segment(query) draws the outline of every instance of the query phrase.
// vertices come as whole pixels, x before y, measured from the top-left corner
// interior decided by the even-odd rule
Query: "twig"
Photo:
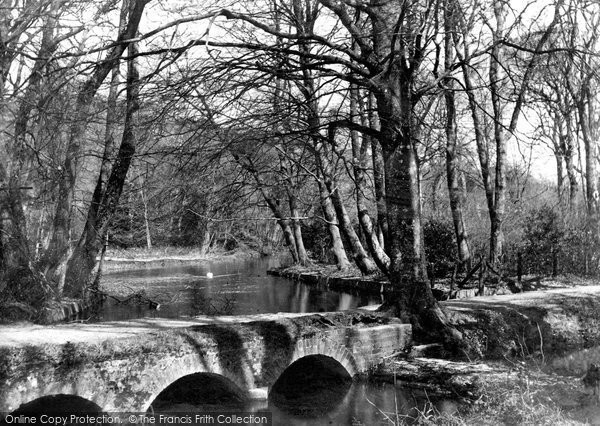
[[[394,420],[387,414],[382,410],[375,404],[371,401],[369,399],[366,395],[366,392],[364,395],[365,400],[375,408],[393,425],[395,424]]]
[[[543,349],[543,336],[540,328],[539,323],[536,322],[536,324],[538,331],[540,339],[540,350],[542,357],[542,365],[546,364],[545,363],[545,357]]]

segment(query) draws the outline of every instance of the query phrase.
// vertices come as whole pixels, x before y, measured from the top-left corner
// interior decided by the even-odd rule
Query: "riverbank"
[[[154,268],[176,264],[215,262],[228,262],[264,256],[265,254],[250,248],[238,249],[230,251],[218,250],[205,253],[198,249],[185,247],[173,247],[169,246],[150,249],[142,248],[114,249],[115,248],[108,249],[103,264],[103,271],[109,272],[121,270],[147,268]]]
[[[103,272],[115,272],[120,271],[161,268],[168,266],[234,262],[266,256],[264,252],[247,247],[229,251],[220,250],[203,253],[198,249],[183,247],[157,247],[152,249],[138,248],[119,249],[111,248],[107,251],[103,264]],[[26,321],[43,324],[57,323],[80,316],[90,307],[83,300],[64,298],[63,299],[47,301],[41,308],[36,309],[22,303],[10,303],[6,305],[0,304],[0,324],[9,324],[13,322]],[[144,299],[143,288],[133,289],[127,285],[120,287],[116,284],[110,289],[100,288],[106,293],[117,298],[124,299],[140,296]],[[145,301],[149,303],[154,303],[153,299]]]
[[[524,362],[457,362],[427,358],[389,360],[372,375],[372,380],[389,382],[401,387],[412,389],[415,395],[426,395],[432,401],[442,399],[459,402],[441,412],[432,403],[419,412],[413,420],[416,424],[431,425],[581,425],[600,423],[600,407],[591,390],[584,387],[580,377],[564,376],[548,370],[535,359]],[[392,419],[395,413],[387,413]]]
[[[375,274],[367,276],[362,276],[360,272],[356,267],[352,267],[344,271],[339,271],[334,265],[323,265],[319,264],[305,267],[295,265],[293,266],[267,270],[267,274],[290,279],[310,285],[320,286],[325,289],[336,291],[351,292],[359,292],[370,295],[377,295],[391,290],[391,285],[387,279],[381,274]]]
[[[355,265],[344,271],[339,271],[335,265],[314,264],[309,266],[300,266],[296,265],[268,270],[269,275],[278,276],[336,291],[349,292],[357,292],[369,295],[376,295],[393,291],[393,287],[384,275],[380,273],[367,276],[362,275]],[[434,296],[439,301],[454,299],[468,299],[480,296],[507,295],[518,289],[504,285],[486,285],[481,295],[474,279],[468,285],[461,289],[451,288],[450,279],[437,279],[432,288]],[[556,277],[531,276],[523,276],[522,285],[524,291],[531,291],[566,288],[581,286],[595,285],[599,282],[594,279],[568,275],[563,275]]]
[[[417,394],[425,392],[432,400],[443,398],[460,402],[453,411],[439,412],[432,405],[418,414],[417,424],[469,425],[526,424],[568,425],[600,424],[600,401],[591,388],[586,388],[582,380],[591,363],[600,363],[600,285],[586,285],[552,290],[442,302],[451,321],[462,333],[469,347],[468,362],[443,359],[445,355],[439,345],[414,346],[410,353],[385,361],[373,376],[374,380],[396,382],[398,386],[412,388]]]
[[[365,276],[354,266],[344,271],[340,271],[333,265],[315,264],[310,266],[294,266],[272,269],[266,272],[270,275],[282,277],[294,280],[310,285],[315,285],[330,290],[348,292],[358,292],[369,295],[377,295],[394,291],[393,287],[387,278],[382,273]],[[471,298],[478,295],[479,289],[472,286],[459,289],[450,289],[450,280],[438,280],[432,289],[435,297],[439,300]],[[487,296],[507,294],[512,293],[506,286],[485,286],[483,294]]]

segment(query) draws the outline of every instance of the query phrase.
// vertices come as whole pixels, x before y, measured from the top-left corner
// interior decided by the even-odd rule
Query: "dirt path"
[[[450,320],[462,331],[472,350],[471,356],[475,358],[496,359],[511,358],[517,356],[523,358],[537,356],[545,360],[568,357],[583,351],[589,351],[595,347],[600,348],[600,284],[568,288],[547,290],[499,296],[489,296],[443,302],[449,314]],[[590,362],[600,362],[600,351],[573,357],[573,363],[563,365],[571,373],[583,374]]]
[[[459,310],[463,307],[471,308],[486,308],[509,305],[527,307],[533,307],[542,305],[550,308],[561,306],[564,301],[581,298],[591,300],[600,300],[600,285],[596,285],[580,286],[568,288],[562,288],[540,291],[534,291],[504,295],[479,297],[467,299],[454,300],[442,302],[452,310]]]

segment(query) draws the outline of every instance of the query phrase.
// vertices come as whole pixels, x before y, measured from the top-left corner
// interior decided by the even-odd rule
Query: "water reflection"
[[[224,411],[229,410],[255,413],[269,411],[273,414],[273,425],[305,426],[326,425],[366,425],[370,426],[413,423],[419,411],[424,411],[431,405],[441,412],[452,412],[458,409],[455,402],[448,400],[430,400],[427,395],[386,383],[346,382],[329,382],[327,386],[318,385],[312,389],[306,389],[287,402],[277,401],[271,397],[269,401],[250,401],[242,402],[234,400],[235,395],[223,404],[204,402],[200,399],[200,393],[185,401],[164,399],[162,394],[152,406],[155,412],[195,412],[200,413]],[[203,394],[209,393],[204,389]],[[221,394],[218,390],[215,394]]]
[[[278,266],[278,260],[273,258],[264,258],[245,261],[209,263],[197,265],[167,266],[162,268],[106,273],[101,284],[103,290],[109,293],[120,293],[144,292],[146,297],[161,303],[160,311],[150,310],[147,305],[119,305],[109,299],[97,316],[96,320],[123,320],[144,317],[164,317],[169,318],[200,315],[238,315],[260,313],[293,312],[320,312],[352,309],[367,304],[380,303],[380,298],[329,291],[323,287],[307,285],[283,278],[266,275],[267,269]],[[207,272],[213,272],[213,279],[206,278]]]

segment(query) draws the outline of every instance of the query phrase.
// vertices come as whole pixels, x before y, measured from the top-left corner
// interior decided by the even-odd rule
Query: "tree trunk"
[[[272,197],[268,196],[264,191],[263,196],[274,215],[283,232],[285,241],[292,256],[293,263],[298,264],[300,260],[296,245],[294,233],[290,225],[290,220],[285,218],[277,205],[277,201]]]
[[[304,244],[302,236],[301,223],[299,219],[299,212],[297,206],[297,199],[295,195],[292,190],[288,190],[288,198],[293,227],[294,239],[296,245],[296,249],[298,254],[298,261],[302,266],[306,266],[308,263],[308,258]]]
[[[200,254],[203,255],[207,254],[209,252],[211,240],[211,234],[209,229],[207,225],[204,230],[203,236],[200,248]]]
[[[148,205],[148,201],[144,193],[144,189],[140,189],[140,194],[143,205],[144,224],[146,239],[146,246],[149,251],[152,247],[152,240],[151,236],[149,218]]]
[[[78,296],[87,297],[86,291],[90,283],[91,274],[96,265],[98,254],[102,248],[103,242],[103,237],[106,233],[110,222],[118,205],[128,171],[135,153],[139,129],[138,119],[140,82],[136,63],[137,47],[136,43],[130,43],[128,47],[130,59],[128,61],[127,86],[127,107],[123,133],[121,143],[109,177],[103,192],[100,204],[98,205],[96,214],[88,217],[84,230],[67,264],[64,293],[70,296]],[[98,179],[96,187],[102,186],[102,180]]]
[[[91,76],[83,85],[78,94],[75,107],[75,115],[69,133],[65,159],[61,177],[59,181],[57,203],[53,223],[53,234],[44,259],[47,276],[56,280],[63,280],[59,275],[68,260],[68,252],[70,245],[69,237],[78,160],[87,127],[90,109],[97,91],[115,65],[136,34],[147,0],[131,0],[133,4],[130,9],[128,22],[126,28],[119,35],[114,46],[109,52],[106,59],[97,63]]]
[[[338,220],[340,231],[350,245],[354,262],[360,270],[362,274],[367,275],[374,273],[377,269],[375,263],[370,259],[353,227],[349,216],[345,207],[339,191],[337,182],[332,177],[333,171],[330,162],[327,158],[327,147],[320,143],[317,134],[313,138],[316,165],[320,175],[323,179],[327,195],[331,200],[333,206]],[[316,129],[315,125],[318,124],[318,118],[313,116],[311,128]],[[330,132],[329,137],[329,143],[334,145],[334,132]]]
[[[319,0],[322,4],[336,14],[340,21],[350,33],[361,52],[353,57],[362,61],[369,74],[366,84],[375,94],[380,125],[380,140],[383,151],[388,232],[386,251],[390,257],[390,280],[397,292],[392,303],[395,307],[400,318],[411,322],[416,334],[426,332],[453,346],[459,344],[460,334],[450,326],[444,313],[433,297],[426,273],[422,234],[419,175],[416,148],[419,123],[414,119],[415,107],[418,102],[414,86],[423,60],[424,40],[429,38],[429,34],[423,34],[424,28],[429,28],[431,23],[421,19],[430,15],[413,2],[403,2],[400,8],[397,3],[386,0],[371,0],[368,4],[330,0]],[[366,8],[365,19],[369,20],[369,34],[365,33],[348,12],[348,7],[357,7],[355,13]]]
[[[240,156],[236,152],[232,151],[232,154],[236,161],[244,168],[251,173],[263,197],[271,211],[275,217],[284,235],[284,240],[286,245],[290,251],[293,263],[299,263],[299,257],[295,240],[294,233],[290,224],[290,220],[284,216],[279,206],[279,201],[269,194],[265,188],[256,169],[248,158],[248,162],[244,162]]]
[[[494,193],[494,209],[491,218],[490,259],[491,265],[496,268],[500,267],[504,238],[502,227],[505,213],[506,190],[506,180],[505,171],[507,159],[506,145],[503,125],[503,108],[501,104],[500,87],[503,77],[501,71],[501,53],[500,42],[504,36],[504,28],[505,10],[502,2],[498,0],[494,2],[494,14],[496,21],[496,27],[493,31],[493,45],[490,60],[489,74],[491,97],[493,111],[494,137],[496,152],[495,182]]]
[[[373,274],[377,271],[377,267],[368,255],[361,243],[359,237],[353,227],[349,216],[342,200],[336,183],[330,177],[325,179],[325,184],[328,191],[339,222],[341,231],[350,244],[354,260],[357,266],[360,270],[362,274],[367,275]]]
[[[0,236],[4,248],[0,262],[6,268],[25,268],[33,262],[28,239],[27,222],[24,210],[22,193],[28,180],[29,173],[32,168],[32,152],[28,147],[29,123],[32,112],[42,94],[42,87],[44,71],[51,59],[58,46],[54,37],[57,21],[53,14],[58,6],[53,3],[51,7],[51,13],[45,18],[40,47],[37,54],[37,58],[33,64],[27,87],[17,110],[15,120],[14,135],[10,151],[11,157],[8,169],[0,173],[0,178],[6,182],[0,190],[0,220],[4,218],[3,231]]]
[[[435,336],[454,348],[460,343],[461,335],[449,324],[444,312],[434,298],[427,278],[422,234],[419,174],[415,143],[419,129],[414,120],[414,108],[416,101],[413,97],[412,87],[414,75],[420,64],[420,58],[409,53],[419,52],[406,44],[403,37],[396,38],[396,29],[404,14],[393,3],[383,0],[377,0],[370,12],[378,18],[373,20],[373,41],[376,57],[381,61],[387,61],[392,52],[398,52],[400,59],[388,62],[378,76],[378,87],[375,93],[381,130],[380,135],[385,165],[385,187],[388,229],[390,265],[390,280],[397,292],[394,303],[400,318],[411,322],[416,334]],[[407,14],[411,16],[411,6],[407,5]],[[407,29],[416,27],[409,25]]]
[[[456,110],[454,93],[455,87],[455,80],[450,75],[454,60],[453,43],[451,32],[454,27],[454,5],[453,0],[446,0],[444,9],[445,53],[444,61],[446,77],[443,82],[446,108],[446,161],[447,183],[449,194],[449,198],[457,246],[458,259],[462,269],[471,270],[471,256],[468,241],[468,237],[463,218],[463,209],[458,177],[457,136]]]
[[[387,274],[389,269],[390,259],[384,251],[379,242],[377,233],[372,223],[367,207],[365,176],[365,172],[367,169],[367,151],[370,145],[370,138],[365,135],[359,135],[357,131],[351,130],[353,161],[352,160],[353,167],[358,217],[360,226],[364,234],[365,240],[370,253],[378,268],[383,272]],[[351,86],[350,103],[352,117],[361,116],[361,125],[367,127],[368,123],[363,108],[359,108],[360,101],[358,89]]]
[[[336,260],[337,269],[343,271],[349,268],[350,263],[347,257],[343,242],[340,234],[338,222],[336,214],[328,193],[323,183],[317,180],[318,189],[319,187],[320,202],[326,222],[327,222],[330,236],[332,240],[332,252]]]
[[[383,153],[380,141],[376,138],[371,138],[372,150],[373,181],[374,185],[375,197],[377,209],[377,224],[382,237],[380,243],[384,248],[385,253],[389,253],[389,248],[388,225],[386,200],[385,181],[385,165],[383,157]],[[376,113],[376,101],[372,93],[369,97],[369,127],[375,130],[380,130],[380,126],[379,119]]]
[[[310,78],[305,76],[305,94],[309,108],[307,119],[311,136],[316,167],[318,174],[323,180],[324,186],[323,190],[327,193],[326,197],[331,199],[337,219],[339,230],[349,243],[352,251],[352,256],[355,263],[364,275],[368,275],[373,273],[378,269],[364,249],[356,232],[353,227],[349,216],[340,196],[337,183],[333,177],[334,172],[333,167],[327,156],[329,147],[321,142],[321,136],[318,130],[321,125],[316,101],[314,87],[314,82]],[[334,133],[330,131],[329,142],[332,147],[335,145]]]
[[[562,136],[564,144],[564,155],[566,172],[569,183],[569,208],[574,208],[576,196],[578,191],[578,184],[574,158],[574,152],[575,150],[573,145],[572,128],[570,118],[567,118],[567,127],[566,134]]]
[[[579,121],[584,143],[585,155],[585,182],[586,198],[588,215],[591,217],[597,216],[599,212],[600,195],[598,191],[597,160],[598,149],[597,146],[597,138],[599,123],[596,121],[594,104],[595,100],[588,83],[586,83],[582,90],[582,97],[576,104],[579,115]]]

